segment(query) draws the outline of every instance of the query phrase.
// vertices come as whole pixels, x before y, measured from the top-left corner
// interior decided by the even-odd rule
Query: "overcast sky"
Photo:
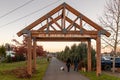
[[[71,6],[76,9],[83,14],[92,20],[97,23],[99,23],[99,22],[98,18],[103,15],[104,8],[106,1],[107,0],[0,0],[0,44],[10,43],[14,43],[11,40],[14,38],[20,41],[23,39],[21,37],[17,37],[16,33],[18,32],[25,27],[30,24],[34,21],[36,20],[51,10],[58,6],[64,2],[65,2]],[[44,48],[45,50],[50,51],[56,51],[64,49],[64,48],[67,44],[69,46],[75,43],[71,43],[62,42],[58,43],[54,42],[54,43],[52,42],[48,43],[42,42],[40,43]],[[7,14],[7,13],[19,7],[27,2],[28,4],[14,11],[9,14]],[[25,17],[23,17],[36,11],[37,11],[38,9],[39,11],[29,16]],[[4,16],[6,14],[8,15]],[[55,4],[52,4],[53,3]],[[46,7],[47,6],[49,7]],[[20,19],[21,18],[23,19]],[[18,19],[20,20],[17,20]]]

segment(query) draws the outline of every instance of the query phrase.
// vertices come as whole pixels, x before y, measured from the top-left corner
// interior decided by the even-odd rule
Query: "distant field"
[[[32,78],[28,79],[23,78],[25,79],[18,78],[14,75],[13,74],[8,72],[8,73],[5,74],[4,72],[8,71],[21,67],[25,67],[26,66],[26,62],[25,61],[21,62],[9,63],[0,63],[0,80],[42,80],[42,78],[44,75],[47,68],[48,64],[47,60],[44,58],[40,59],[38,59],[37,62],[37,69],[36,73],[32,75]]]

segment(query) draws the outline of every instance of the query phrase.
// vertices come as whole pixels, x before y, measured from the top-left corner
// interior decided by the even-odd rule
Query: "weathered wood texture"
[[[33,41],[33,69],[36,70],[36,38],[34,38]]]
[[[29,75],[32,75],[32,50],[31,52],[32,46],[31,37],[27,37],[27,71]]]
[[[99,76],[101,75],[101,39],[99,35],[96,40],[96,71],[97,69],[96,73],[98,77]]]
[[[96,55],[97,63],[97,75],[101,74],[101,55],[100,57],[101,51],[101,43],[99,35],[106,35],[108,38],[110,35],[110,33],[105,30],[99,25],[94,22],[79,12],[67,4],[65,2],[43,16],[26,27],[17,33],[18,36],[20,36],[24,34],[28,34],[24,32],[27,31],[28,31],[32,34],[30,34],[31,38],[30,38],[28,38],[28,55],[27,53],[28,60],[27,64],[28,70],[27,70],[30,75],[32,75],[32,63],[31,65],[32,57],[31,48],[32,44],[31,39],[32,38],[37,38],[35,39],[37,40],[33,42],[34,49],[33,50],[33,56],[34,62],[33,67],[36,68],[36,42],[37,41],[88,41],[88,71],[91,71],[91,39],[95,39],[96,41],[96,45],[97,57]],[[88,30],[83,27],[83,22],[84,22],[90,25],[94,30]],[[71,14],[72,12],[74,16],[76,16],[77,17],[73,20],[69,17],[68,17],[66,13],[68,10]],[[34,28],[38,25],[44,23],[41,27],[36,30],[32,29]],[[60,14],[57,16],[54,15],[58,13]],[[70,24],[67,26],[68,22]],[[60,12],[62,13],[59,13]],[[60,21],[62,22],[59,22]]]
[[[87,55],[87,59],[88,71],[91,71],[92,66],[90,65],[92,64],[91,61],[92,61],[91,58],[91,40],[88,40],[88,48]]]

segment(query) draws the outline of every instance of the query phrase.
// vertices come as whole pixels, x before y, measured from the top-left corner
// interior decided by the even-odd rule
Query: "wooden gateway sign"
[[[97,75],[101,74],[101,35],[106,35],[108,38],[110,35],[110,33],[105,30],[99,25],[95,23],[91,20],[73,8],[67,4],[65,3],[64,3],[60,5],[37,20],[20,31],[16,34],[19,36],[23,35],[27,35],[27,47],[28,52],[27,57],[27,70],[29,75],[32,75],[32,52],[31,54],[32,40],[33,42],[34,49],[33,52],[33,59],[34,61],[33,66],[34,64],[33,68],[36,69],[36,41],[87,41],[88,43],[88,71],[91,71],[91,39],[97,40],[96,41],[96,64],[97,62],[96,73]]]

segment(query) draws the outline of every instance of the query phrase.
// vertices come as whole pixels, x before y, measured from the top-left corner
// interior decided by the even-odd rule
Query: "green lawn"
[[[112,76],[102,73],[102,75],[98,77],[96,76],[96,72],[84,72],[80,71],[80,73],[87,77],[91,80],[120,80],[120,78],[113,76]]]
[[[37,69],[36,73],[32,75],[32,78],[28,79],[24,79],[18,78],[14,75],[11,73],[3,74],[4,71],[9,71],[15,69],[19,67],[25,67],[26,66],[26,62],[22,62],[8,63],[0,63],[0,80],[42,80],[42,78],[44,75],[48,65],[49,64],[45,58],[41,58],[43,59],[38,59],[37,62]]]

